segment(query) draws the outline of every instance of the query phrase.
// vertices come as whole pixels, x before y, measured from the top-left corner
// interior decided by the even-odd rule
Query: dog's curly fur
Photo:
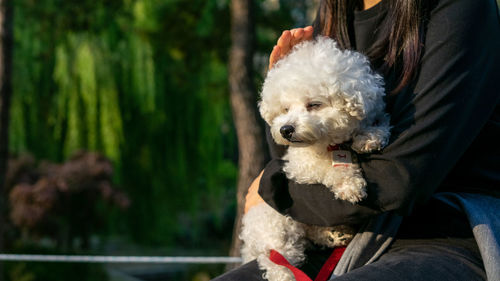
[[[336,198],[354,203],[361,201],[366,195],[365,188],[366,182],[358,165],[354,163],[337,167],[332,167],[332,152],[327,150],[328,146],[345,143],[349,143],[351,148],[358,153],[367,153],[383,148],[388,142],[390,128],[388,116],[385,112],[383,80],[381,76],[373,72],[366,57],[356,52],[339,49],[335,41],[326,37],[319,37],[315,40],[303,42],[295,47],[289,55],[278,62],[268,73],[262,89],[259,107],[261,115],[270,126],[271,133],[276,143],[289,146],[286,154],[283,159],[287,161],[283,169],[288,178],[302,184],[312,184],[321,183],[334,193]],[[245,262],[256,258],[261,269],[265,270],[265,278],[272,281],[294,280],[291,272],[284,267],[276,265],[269,260],[269,251],[273,249],[278,251],[294,265],[300,265],[305,259],[304,250],[310,242],[329,247],[345,245],[353,238],[354,230],[348,226],[325,227],[305,225],[280,214],[266,204],[261,204],[254,207],[244,216],[241,237],[244,242],[242,253]]]

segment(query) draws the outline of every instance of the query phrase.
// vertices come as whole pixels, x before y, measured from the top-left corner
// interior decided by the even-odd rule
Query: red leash
[[[269,257],[271,261],[278,265],[284,266],[291,270],[296,280],[297,281],[312,281],[306,274],[299,269],[290,264],[280,253],[274,250],[271,250],[270,255],[270,257]]]
[[[341,258],[346,248],[345,246],[343,247],[339,247],[335,248],[330,256],[321,269],[314,281],[326,281],[330,276]]]
[[[322,267],[320,271],[314,281],[326,281],[329,277],[338,263],[340,259],[346,248],[347,247],[336,247],[330,256]],[[291,270],[296,280],[297,281],[312,281],[312,279],[307,276],[304,272],[290,264],[280,253],[274,250],[271,250],[269,259],[273,262],[278,265],[284,266]]]

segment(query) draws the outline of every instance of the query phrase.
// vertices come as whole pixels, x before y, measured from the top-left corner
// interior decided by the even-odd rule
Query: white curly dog
[[[339,199],[355,203],[363,199],[366,195],[365,188],[366,182],[351,150],[360,153],[367,153],[379,150],[387,144],[390,132],[389,118],[385,111],[383,78],[371,70],[369,62],[366,57],[356,52],[339,49],[335,41],[326,37],[317,37],[316,39],[298,44],[289,55],[277,62],[268,73],[263,86],[259,107],[261,115],[270,126],[271,133],[276,143],[288,146],[283,169],[289,179],[302,184],[323,184]],[[304,250],[310,243],[331,247],[346,245],[352,238],[355,231],[349,226],[322,227],[303,224],[282,215],[266,204],[260,204],[250,209],[243,219],[243,228],[240,237],[244,242],[242,254],[245,263],[256,258],[260,268],[265,271],[264,278],[273,281],[295,280],[292,274],[287,268],[275,264],[269,260],[270,250],[274,249],[282,255],[294,266],[299,266],[305,259]]]

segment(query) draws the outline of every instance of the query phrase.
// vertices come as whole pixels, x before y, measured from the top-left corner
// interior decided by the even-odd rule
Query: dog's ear
[[[270,125],[276,114],[272,112],[271,108],[269,106],[267,103],[261,100],[258,104],[260,114],[263,119]]]
[[[366,105],[363,101],[363,100],[356,96],[344,96],[345,102],[344,110],[351,116],[352,116],[360,120],[364,119],[366,116]]]
[[[334,98],[340,98],[342,101],[342,107],[345,112],[351,116],[359,120],[363,120],[371,115],[374,109],[374,104],[380,96],[378,92],[379,88],[377,87],[371,87],[367,86],[373,82],[366,78],[365,81],[360,82],[361,79],[354,76],[349,76],[347,77],[342,77],[340,84],[334,94]]]
[[[377,119],[374,124],[367,125],[363,124],[355,134],[353,137],[353,142],[351,146],[353,150],[359,153],[367,153],[375,151],[380,150],[388,144],[390,135],[390,131],[389,118],[387,114],[381,114]]]
[[[384,105],[383,96],[385,95],[384,82],[383,77],[372,71],[368,59],[359,53],[346,50],[344,51],[340,60],[344,67],[342,72],[338,75],[337,82],[337,89],[336,93],[341,95],[345,102],[345,110],[349,115],[354,117],[359,120],[372,119],[368,121],[373,122],[375,115],[377,115],[380,107]]]
[[[384,111],[385,105],[383,98],[384,94],[384,89],[381,82],[381,78],[377,75],[367,78],[363,83],[359,83],[359,81],[353,81],[347,85],[344,84],[340,92],[344,100],[344,110],[350,115],[360,120],[368,119],[368,123],[373,123],[375,119],[380,113]]]

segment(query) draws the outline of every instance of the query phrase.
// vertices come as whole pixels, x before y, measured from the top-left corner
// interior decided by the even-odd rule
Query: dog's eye
[[[311,102],[307,104],[306,107],[308,111],[315,110],[320,108],[322,104],[319,102]]]
[[[282,109],[284,110],[284,112],[288,112],[289,110],[288,106],[287,108]]]

